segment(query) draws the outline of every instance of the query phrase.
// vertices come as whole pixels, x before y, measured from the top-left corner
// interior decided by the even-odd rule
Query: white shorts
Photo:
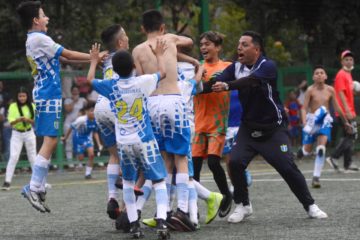
[[[181,155],[187,155],[189,151],[191,134],[189,122],[186,115],[184,98],[181,95],[171,94],[167,95],[162,95],[150,96],[148,100],[148,108],[150,116],[155,137],[158,142],[160,151],[167,151],[165,152]]]
[[[96,122],[100,130],[101,136],[101,138],[105,147],[110,147],[116,144],[115,127],[115,122],[116,120],[115,113],[111,111],[110,101],[106,98],[102,96],[99,96],[94,111]]]

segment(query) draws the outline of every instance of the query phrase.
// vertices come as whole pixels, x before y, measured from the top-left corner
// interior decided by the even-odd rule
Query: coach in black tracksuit
[[[234,223],[239,222],[245,217],[251,215],[252,207],[249,198],[247,184],[245,174],[245,169],[254,157],[259,154],[272,166],[276,169],[287,183],[292,191],[303,205],[310,217],[317,218],[324,218],[328,216],[323,212],[314,204],[314,200],[309,191],[304,177],[295,164],[293,160],[293,156],[290,150],[290,143],[287,131],[287,117],[276,87],[277,75],[277,70],[274,62],[264,57],[263,52],[262,37],[257,33],[250,31],[243,33],[239,41],[238,52],[238,61],[229,66],[218,76],[210,83],[204,86],[204,91],[209,91],[210,86],[213,91],[233,90],[237,89],[239,92],[239,100],[243,107],[242,124],[239,129],[238,134],[230,155],[230,164],[231,180],[234,187],[234,199],[236,207],[233,213],[227,221]],[[247,72],[246,76],[244,76],[244,72]]]

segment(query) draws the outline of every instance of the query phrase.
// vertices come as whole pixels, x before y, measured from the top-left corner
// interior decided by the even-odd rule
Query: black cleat
[[[10,189],[10,183],[8,182],[4,182],[1,189],[5,191],[9,191]]]
[[[157,231],[158,239],[161,240],[170,239],[170,235],[169,230],[166,225],[165,222],[165,220],[161,219],[156,219],[157,225],[156,227]]]
[[[118,177],[115,183],[115,186],[120,189],[123,189],[123,181],[122,176],[118,176]]]
[[[128,219],[127,213],[123,211],[121,211],[116,219],[115,224],[116,229],[119,230],[123,230],[124,233],[129,233],[130,231],[130,223]]]
[[[224,195],[224,197],[221,202],[220,206],[219,213],[218,212],[219,217],[223,218],[227,216],[229,213],[231,209],[232,203],[232,198],[231,194],[227,194],[229,195]]]
[[[315,177],[315,175],[312,180],[312,188],[321,188],[321,186],[320,182],[319,177]]]
[[[110,198],[109,202],[108,200],[107,209],[107,213],[110,219],[112,219],[116,220],[120,213],[119,205],[116,199],[112,198]]]
[[[130,224],[130,233],[134,239],[138,239],[144,237],[144,235],[142,231],[140,226],[139,221],[135,221],[131,223]]]
[[[87,180],[91,180],[92,179],[92,175],[90,173],[89,175],[85,175],[85,179]]]
[[[177,209],[177,211],[172,215],[170,224],[171,223],[175,228],[175,230],[180,231],[188,232],[195,231],[196,229],[194,225],[189,218],[189,216],[185,213],[179,209]]]
[[[299,149],[296,154],[296,158],[298,159],[302,159],[304,156],[302,148],[299,148]]]

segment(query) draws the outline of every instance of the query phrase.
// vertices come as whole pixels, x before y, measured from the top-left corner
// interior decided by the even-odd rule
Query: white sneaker
[[[308,214],[310,218],[319,219],[323,219],[328,217],[328,215],[326,213],[319,209],[319,207],[315,204],[313,204],[309,206],[309,209]]]
[[[244,218],[250,216],[253,212],[252,206],[251,203],[249,205],[245,206],[244,207],[242,203],[238,204],[235,204],[235,208],[233,212],[229,217],[227,221],[230,223],[237,223],[241,222]]]

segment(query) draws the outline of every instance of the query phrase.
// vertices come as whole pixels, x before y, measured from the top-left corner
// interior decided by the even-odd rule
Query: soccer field
[[[210,225],[203,224],[205,217],[205,204],[199,200],[201,230],[191,233],[185,233],[171,232],[171,239],[267,239],[324,239],[329,240],[334,239],[360,239],[360,173],[335,173],[326,165],[321,179],[322,189],[310,189],[320,208],[329,214],[329,219],[319,220],[308,219],[305,211],[282,179],[271,167],[260,160],[255,160],[250,166],[250,170],[253,176],[253,183],[249,190],[254,211],[253,215],[248,218],[243,222],[238,224],[228,224],[225,219],[216,218]],[[49,214],[43,214],[34,210],[27,201],[20,194],[21,186],[29,181],[30,175],[19,175],[14,178],[12,189],[6,192],[0,191],[0,239],[131,239],[130,235],[115,230],[114,224],[106,215],[107,192],[105,170],[94,171],[94,179],[85,181],[82,172],[51,172],[48,179],[52,186],[48,193],[48,203],[53,212]],[[311,180],[313,164],[311,160],[305,160],[297,164],[310,184]],[[216,186],[205,164],[201,182],[211,190],[217,190]],[[149,203],[145,207],[142,215],[145,219],[154,215],[154,196],[151,196]],[[156,232],[144,226],[145,239],[157,239]]]

